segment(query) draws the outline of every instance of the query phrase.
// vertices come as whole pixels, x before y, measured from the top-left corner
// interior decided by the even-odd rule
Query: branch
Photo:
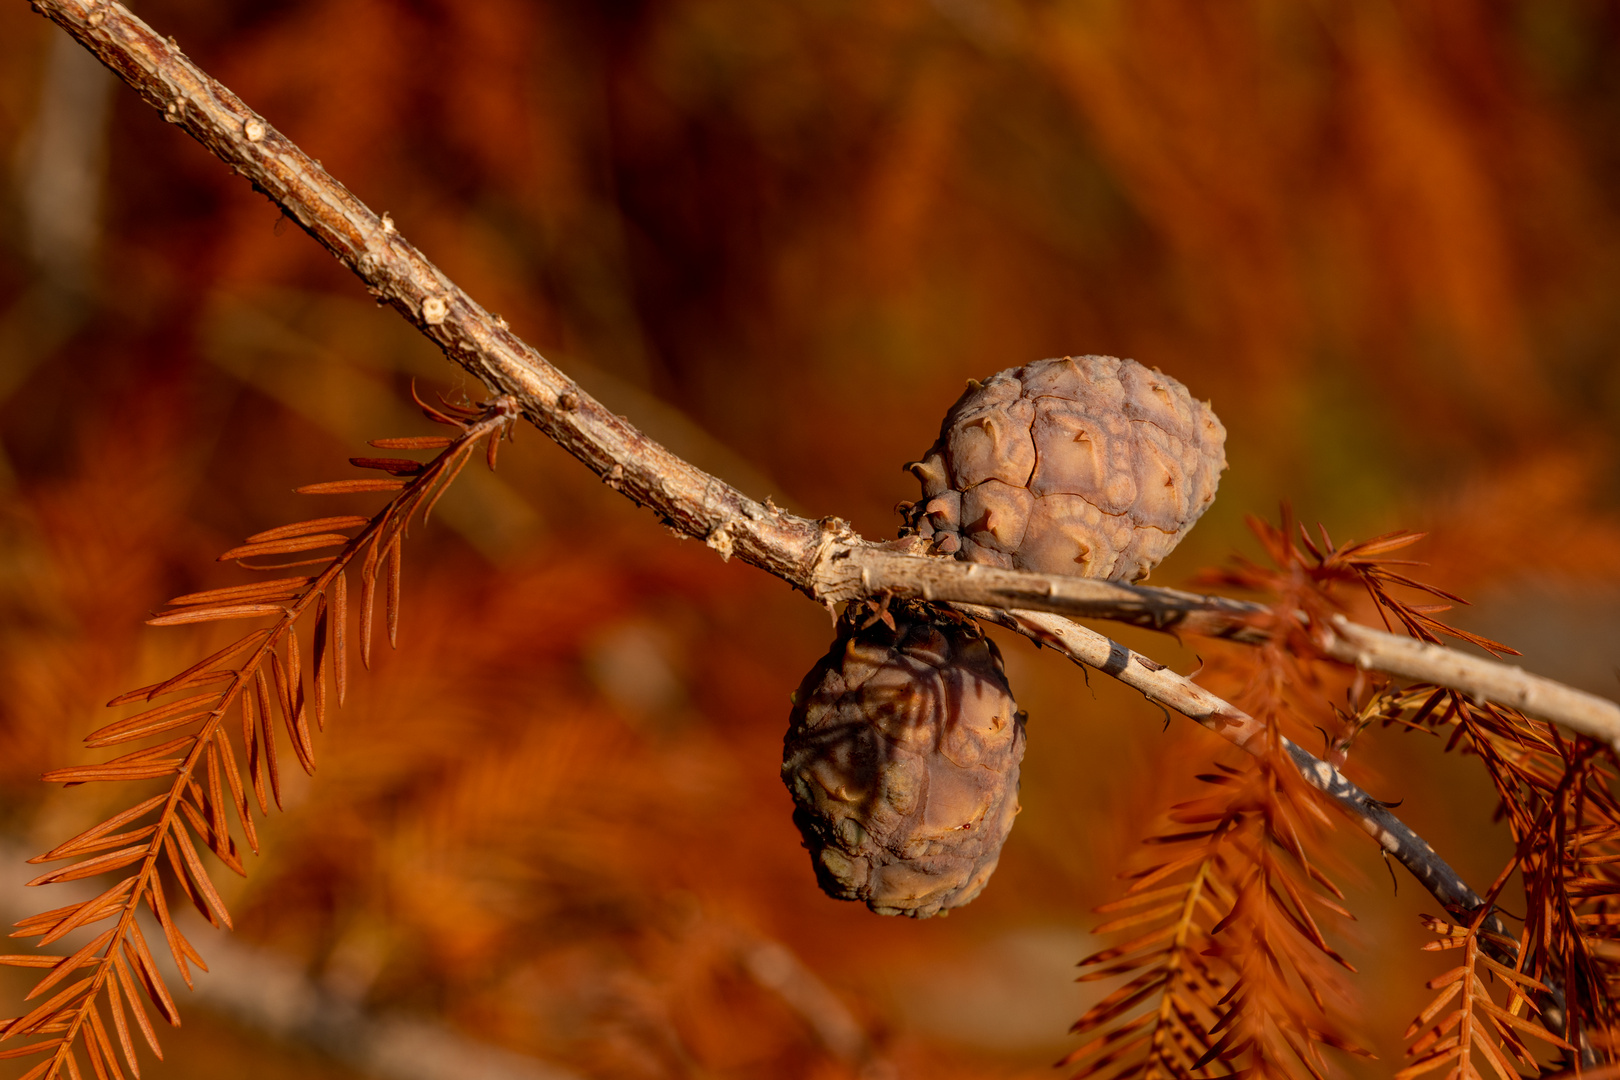
[[[1186,632],[1257,645],[1266,635],[1251,624],[1250,617],[1270,610],[1263,605],[1222,597],[1091,579],[1022,572],[905,554],[895,545],[865,545],[831,549],[823,566],[822,597],[839,601],[884,592],[903,597],[1002,608],[1020,608],[1078,617],[1106,619],[1166,632]],[[1620,704],[1524,671],[1519,667],[1370,628],[1335,614],[1326,625],[1316,624],[1312,629],[1325,655],[1342,663],[1452,689],[1519,710],[1527,716],[1552,721],[1620,748]]]
[[[1519,667],[1362,626],[1340,615],[1333,615],[1329,627],[1319,627],[1325,652],[1332,658],[1354,666],[1458,690],[1473,697],[1516,709],[1528,717],[1553,721],[1606,742],[1620,751],[1620,704],[1525,671]]]
[[[960,605],[967,613],[1008,628],[1055,649],[1077,663],[1102,672],[1141,692],[1148,700],[1185,715],[1253,755],[1262,753],[1262,741],[1254,737],[1265,729],[1260,722],[1189,679],[1103,635],[1058,616],[1045,613]],[[1306,782],[1334,800],[1387,852],[1395,857],[1443,904],[1476,909],[1484,899],[1416,833],[1385,806],[1342,775],[1337,769],[1284,738],[1282,743]]]
[[[923,544],[899,541],[882,544],[845,545],[830,549],[818,569],[818,598],[836,602],[883,594],[909,599],[1045,611],[1072,617],[1107,619],[1167,633],[1187,633],[1257,644],[1267,640],[1267,633],[1252,626],[1252,616],[1271,612],[1265,605],[1234,599],[1097,579],[1019,571],[937,557],[923,557],[908,550]]]
[[[258,188],[356,275],[379,302],[390,304],[474,377],[518,401],[524,417],[617,490],[658,514],[675,531],[774,574],[822,603],[832,603],[880,593],[1003,608],[1034,609],[1251,641],[1243,617],[1257,608],[1241,601],[1078,578],[1009,571],[909,553],[904,545],[872,545],[839,518],[805,519],[756,500],[673,454],[595,400],[478,304],[401,236],[391,219],[373,212],[304,152],[116,0],[32,0],[34,8],[65,29],[164,115]],[[1620,705],[1502,665],[1345,622],[1316,629],[1329,656],[1347,663],[1448,687],[1561,724],[1620,747]]]
[[[360,279],[379,302],[389,304],[487,387],[517,399],[527,419],[617,490],[659,514],[673,528],[803,587],[808,586],[824,543],[858,538],[838,520],[811,521],[759,503],[668,451],[595,400],[452,282],[399,233],[390,217],[377,215],[298,147],[116,0],[34,0],[33,6],[93,52],[169,122],[179,126],[267,196]]]

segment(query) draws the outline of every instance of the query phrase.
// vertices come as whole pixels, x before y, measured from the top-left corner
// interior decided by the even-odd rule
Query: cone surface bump
[[[1023,721],[1006,682],[999,653],[973,622],[924,605],[891,603],[892,628],[863,605],[850,605],[831,650],[807,675],[797,694],[784,746],[783,777],[797,805],[794,814],[822,889],[835,898],[864,901],[875,912],[924,918],[971,901],[987,883],[1018,809],[1017,783],[1025,742]]]
[[[1133,581],[1144,579],[1213,502],[1220,473],[1225,467],[1224,428],[1207,403],[1196,401],[1180,382],[1135,362],[1102,355],[1044,360],[1001,372],[980,384],[974,382],[947,414],[938,440],[923,459],[909,467],[923,485],[922,500],[901,506],[911,529],[960,559],[1014,569]]]

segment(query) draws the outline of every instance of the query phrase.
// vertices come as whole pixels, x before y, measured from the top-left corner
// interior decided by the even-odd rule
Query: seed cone
[[[1025,747],[1024,720],[1008,688],[999,652],[972,621],[925,604],[889,604],[891,625],[865,605],[850,605],[831,650],[808,673],[795,696],[781,774],[796,803],[795,817],[822,889],[834,898],[864,901],[875,913],[925,918],[972,901],[989,880],[1017,812],[1018,771]]]
[[[922,483],[922,500],[900,506],[910,529],[962,559],[1007,568],[1119,580],[1140,581],[1170,551],[1214,499],[1220,473],[1225,467],[1224,428],[1207,403],[1198,402],[1178,381],[1126,358],[1086,356],[1041,361],[1004,371],[970,387],[946,415],[938,440],[922,460],[908,466]]]

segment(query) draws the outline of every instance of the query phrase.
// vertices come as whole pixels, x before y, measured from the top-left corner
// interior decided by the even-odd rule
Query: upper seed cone
[[[962,559],[1014,569],[1131,581],[1144,579],[1213,501],[1220,473],[1226,466],[1223,427],[1207,403],[1197,402],[1180,382],[1131,360],[1091,355],[1041,361],[1003,371],[968,389],[947,414],[938,440],[923,459],[909,466],[922,483],[923,499],[901,507],[911,529]]]
[[[795,817],[822,888],[834,898],[864,901],[874,912],[923,918],[970,902],[988,881],[1018,810],[1018,772],[1025,745],[1023,719],[1006,683],[999,652],[972,621],[926,605],[890,603],[891,627],[864,605],[851,604],[829,653],[813,667],[799,688],[784,745],[782,775],[796,803]]]

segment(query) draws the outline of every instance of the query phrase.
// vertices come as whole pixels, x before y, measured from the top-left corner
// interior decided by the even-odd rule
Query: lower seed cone
[[[852,605],[828,654],[808,673],[796,696],[784,747],[783,777],[796,803],[795,817],[822,888],[834,898],[864,901],[876,913],[924,918],[970,902],[988,882],[1017,812],[1018,773],[1025,746],[1024,721],[1007,685],[999,652],[971,620],[920,603],[890,604],[892,627],[865,605]]]

